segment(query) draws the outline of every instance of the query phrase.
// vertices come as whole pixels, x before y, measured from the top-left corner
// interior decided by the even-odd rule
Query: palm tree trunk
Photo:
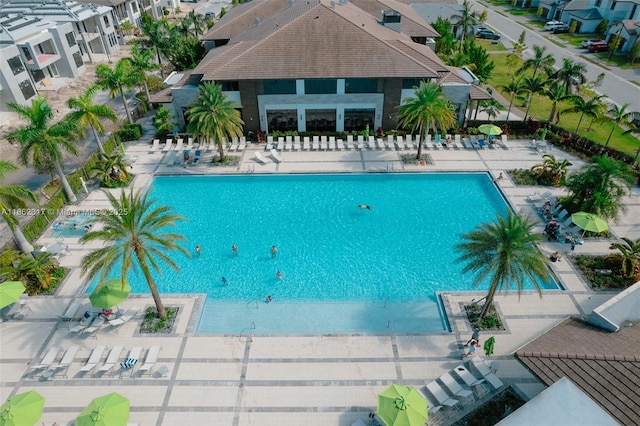
[[[25,237],[23,233],[18,225],[12,226],[9,222],[5,220],[11,231],[14,239],[19,249],[22,253],[29,254],[33,252],[34,248],[28,241]]]
[[[493,303],[494,298],[497,287],[498,286],[492,285],[489,289],[489,291],[486,297],[485,302],[482,309],[479,317],[478,320],[479,321],[483,320],[486,316],[490,307]]]
[[[149,270],[149,268],[143,254],[137,249],[135,252],[141,268],[146,280],[156,307],[157,313],[159,318],[164,319],[168,316],[167,315],[165,308],[158,292],[157,287]]]
[[[530,95],[527,102],[527,107],[523,121],[526,121],[528,117],[529,110],[531,105],[531,102],[533,94],[530,94]]]
[[[419,129],[420,141],[418,145],[416,160],[420,160],[421,159],[422,147],[424,142],[424,138],[425,136],[423,130],[423,126],[420,126]]]
[[[161,76],[164,80],[164,76],[162,63],[159,49],[156,46],[155,48],[156,52],[158,61],[159,68],[161,75]]]
[[[617,123],[614,122],[611,130],[604,146],[606,148],[608,145],[615,129],[617,124]]]
[[[153,111],[154,109],[152,104],[150,101],[150,94],[147,82],[146,75],[145,76],[143,80],[145,92],[147,100],[147,104],[150,111]]]
[[[219,140],[217,141],[218,145],[220,158],[220,162],[222,162],[224,159],[224,148],[222,140]]]
[[[59,161],[54,160],[53,164],[59,177],[64,191],[68,199],[71,203],[75,203],[77,201],[77,197],[73,192],[67,180]]]
[[[510,103],[508,108],[508,112],[506,117],[506,121],[508,121],[509,120],[510,112],[513,103],[514,95],[512,95],[510,99]]]
[[[574,133],[574,137],[577,137],[579,131],[584,115],[584,113],[581,114],[581,115],[575,131]]]
[[[587,132],[590,132],[593,124],[594,124],[595,118],[592,118],[592,119],[587,129]]]
[[[101,142],[98,134],[96,130],[93,126],[90,126],[90,127],[92,131],[100,153],[104,156],[106,154],[103,146]]]
[[[133,121],[130,113],[128,107],[126,99],[122,86],[120,86],[119,89],[127,118],[129,123],[133,125]]]
[[[552,125],[555,118],[556,112],[557,107],[555,103],[554,104],[553,102],[552,107],[548,121],[549,124],[550,122]]]

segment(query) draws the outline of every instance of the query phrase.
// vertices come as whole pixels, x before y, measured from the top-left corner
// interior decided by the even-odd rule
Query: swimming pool
[[[202,333],[236,333],[253,329],[255,333],[371,332],[379,331],[418,332],[443,330],[435,292],[472,290],[471,276],[461,276],[454,249],[461,234],[507,210],[505,202],[486,174],[406,174],[167,177],[155,177],[153,196],[189,219],[176,229],[188,238],[193,257],[176,256],[182,271],[178,273],[166,268],[156,281],[162,293],[204,293],[208,295],[198,329]],[[130,276],[133,292],[148,292],[143,276]],[[279,249],[274,259],[270,250],[273,245]],[[371,210],[358,208],[361,203],[372,206]],[[237,255],[230,250],[234,243],[239,247]],[[195,253],[196,244],[202,247],[201,255]],[[274,299],[271,303],[264,303],[268,294]],[[282,280],[275,277],[278,270],[283,274]]]

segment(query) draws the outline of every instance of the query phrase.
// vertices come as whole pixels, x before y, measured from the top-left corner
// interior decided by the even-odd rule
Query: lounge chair
[[[441,143],[441,136],[440,134],[436,134],[433,139],[432,146],[433,144],[434,149],[438,149],[442,146]]]
[[[337,149],[336,144],[336,142],[335,137],[329,137],[328,148],[328,149],[333,151]]]
[[[162,152],[166,152],[170,151],[173,147],[173,140],[171,139],[167,139],[165,145],[162,150]]]
[[[386,148],[384,141],[382,138],[377,138],[376,142],[378,149],[383,150],[387,149]]]
[[[452,143],[455,149],[460,149],[461,145],[461,135],[457,134],[455,135]]]
[[[274,141],[273,136],[267,136],[267,145],[270,147],[274,147]]]
[[[166,158],[165,163],[167,166],[172,166],[175,164],[176,160],[176,153],[175,151],[171,151],[167,154]]]
[[[91,324],[98,315],[100,313],[93,311],[87,311],[80,320],[80,324],[70,329],[69,332],[71,334],[79,333],[91,325]],[[87,318],[87,314],[89,315]]]
[[[436,381],[432,381],[426,385],[426,388],[429,392],[436,400],[438,404],[444,407],[454,408],[459,408],[460,401],[456,399],[449,397]]]
[[[97,366],[101,359],[103,354],[107,346],[101,345],[94,348],[91,353],[86,363],[78,372],[84,373],[88,373],[92,372],[95,367]]]
[[[233,138],[232,141],[231,146],[230,144],[229,151],[231,151],[232,152],[237,150],[239,142],[237,138]]]
[[[118,363],[121,353],[124,349],[124,346],[119,345],[113,347],[110,352],[103,366],[93,373],[94,377],[99,374],[111,374],[111,372],[115,367]]]
[[[94,320],[89,327],[87,327],[79,333],[84,337],[92,337],[95,339],[98,331],[106,321],[105,317],[102,315],[98,315]]]
[[[185,164],[189,164],[192,160],[190,150],[184,150],[183,153],[182,163]]]
[[[403,136],[397,136],[395,140],[395,144],[398,150],[403,150],[404,148],[404,140]]]
[[[353,139],[352,135],[351,138],[348,137],[345,145],[347,150],[353,150],[354,148]]]
[[[372,149],[376,149],[375,137],[373,136],[369,136],[368,139],[368,148],[374,150]]]
[[[443,407],[434,401],[427,390],[426,386],[417,389],[418,393],[427,401],[427,405],[429,417],[429,422],[439,423],[444,420],[444,416],[441,411]]]
[[[297,151],[300,151],[301,149],[301,143],[300,136],[295,136],[294,138],[293,149]]]
[[[431,140],[432,140],[432,136],[431,134],[427,134],[423,143],[424,148],[430,148]]]
[[[312,143],[312,150],[318,151],[320,148],[320,140],[319,136],[313,136]]]
[[[279,154],[275,149],[271,149],[270,151],[271,155],[278,163],[282,163],[283,161],[282,157]]]
[[[30,369],[35,370],[47,369],[51,367],[51,365],[55,362],[58,355],[61,349],[60,347],[50,347],[49,349],[41,359],[39,363],[30,367]]]
[[[474,401],[474,393],[469,389],[463,389],[461,385],[457,382],[449,372],[447,372],[439,377],[439,379],[448,391],[450,391],[454,396],[466,399],[470,399],[470,403]]]
[[[304,137],[303,140],[303,150],[307,150],[306,151],[310,150],[310,138],[308,137]]]
[[[478,390],[483,389],[486,393],[486,391],[481,385],[487,381],[483,378],[478,378],[466,369],[463,365],[460,365],[452,370],[454,374],[462,380],[469,388]]]
[[[262,164],[266,164],[271,161],[269,159],[262,156],[259,151],[256,151],[255,156],[254,154],[254,159]]]
[[[174,150],[179,152],[183,147],[183,139],[177,139],[177,143],[174,149]]]
[[[214,150],[214,147],[217,146],[216,142],[212,139],[210,139],[209,143],[206,147],[206,152],[210,152],[210,151]]]
[[[358,135],[357,140],[357,147],[359,150],[363,150],[365,147],[364,142],[364,138],[362,135]]]
[[[505,149],[509,149],[507,142],[507,139],[508,141],[507,135],[502,134],[504,135],[501,135],[500,145]]]
[[[282,151],[284,149],[284,145],[285,141],[284,137],[278,137],[277,148],[277,150]]]
[[[188,137],[188,142],[186,146],[186,150],[187,148],[188,150],[193,149],[193,142],[194,142],[192,137]]]
[[[465,138],[462,138],[462,145],[463,145],[465,149],[473,149],[473,147],[470,142],[469,139]]]
[[[541,194],[537,192],[531,195],[526,197],[526,200],[530,202],[537,202],[541,201],[546,200],[552,196],[552,192],[548,191]]]
[[[160,150],[160,140],[158,139],[154,139],[151,146],[149,150],[149,153],[154,153]]]
[[[407,134],[406,136],[405,134],[405,144],[407,149],[411,149],[414,148],[413,140],[413,136],[411,134]]]
[[[491,386],[495,390],[497,390],[504,386],[503,382],[499,379],[491,369],[485,362],[484,360],[477,356],[470,359],[469,366],[471,367],[481,375]]]
[[[142,347],[133,347],[129,353],[128,357],[124,361],[119,364],[120,369],[118,371],[119,378],[122,378],[123,373],[126,371],[131,370],[130,377],[133,377],[135,365],[137,364],[140,357],[142,351]],[[110,375],[113,377],[116,373],[112,369]]]
[[[124,324],[129,321],[139,312],[139,308],[135,307],[133,307],[124,312],[122,315],[114,319],[109,321],[109,325],[113,328],[117,327]],[[117,328],[116,331],[117,333]]]
[[[242,136],[244,137],[240,137],[240,141],[238,145],[237,151],[244,151],[246,148],[246,137]]]
[[[543,141],[536,141],[535,144],[535,148],[538,153],[548,152],[548,146],[547,142]]]
[[[351,144],[352,145],[354,144],[354,140],[353,135],[349,134],[347,136],[347,144]]]
[[[146,356],[144,364],[140,367],[138,371],[141,377],[146,374],[151,375],[153,374],[153,369],[158,359],[161,348],[161,346],[151,346]]]
[[[414,142],[415,148],[419,148],[421,143],[422,143],[420,135],[416,135],[414,138]]]
[[[477,140],[476,135],[470,135],[470,142],[473,148],[476,149],[481,149],[481,147]]]
[[[62,360],[56,365],[51,367],[48,371],[43,373],[44,378],[59,376],[67,377],[67,371],[69,367],[74,360],[77,353],[80,349],[79,345],[74,345],[68,348],[63,356]]]
[[[321,136],[320,141],[320,150],[326,151],[328,148],[328,140],[327,136]]]
[[[62,315],[59,315],[58,318],[59,318],[63,321],[69,322],[74,319],[82,303],[74,301],[67,308]]]
[[[293,146],[293,140],[292,136],[286,136],[285,139],[285,150],[291,151]]]
[[[199,149],[195,151],[193,159],[192,164],[196,164],[200,161],[201,157],[201,149],[200,151]]]

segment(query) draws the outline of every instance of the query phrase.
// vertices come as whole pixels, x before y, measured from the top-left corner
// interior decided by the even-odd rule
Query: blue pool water
[[[384,331],[419,332],[442,330],[443,325],[436,301],[436,291],[474,290],[471,276],[461,276],[454,249],[461,233],[468,232],[478,224],[506,212],[506,204],[486,174],[397,174],[353,175],[335,175],[157,177],[154,182],[153,196],[189,220],[179,225],[177,231],[188,238],[188,247],[194,258],[176,256],[182,271],[175,272],[166,267],[156,281],[161,293],[204,293],[208,295],[198,329],[202,333],[239,333],[251,330],[255,333],[376,332]],[[134,292],[148,292],[142,275],[129,277]],[[277,258],[272,258],[270,248],[275,245],[278,249]],[[360,203],[374,206],[371,210],[357,208]],[[230,251],[233,243],[239,247],[237,256]],[[200,256],[195,253],[195,245],[203,247]],[[274,299],[270,304],[264,302],[268,294]],[[276,279],[277,270],[282,272],[283,280]],[[227,285],[220,280],[224,275]]]

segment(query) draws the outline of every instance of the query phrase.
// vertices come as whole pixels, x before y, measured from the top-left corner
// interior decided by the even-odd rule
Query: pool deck
[[[173,334],[148,336],[137,333],[140,314],[114,332],[103,327],[93,339],[71,335],[67,324],[57,319],[72,301],[86,302],[85,283],[78,268],[82,256],[98,245],[80,246],[75,238],[63,239],[71,253],[61,258],[62,265],[73,269],[54,297],[37,296],[25,299],[32,311],[25,319],[0,323],[0,399],[32,389],[46,397],[42,425],[68,425],[94,397],[116,391],[131,399],[131,423],[142,425],[302,425],[350,425],[358,419],[367,420],[368,413],[376,408],[377,394],[391,383],[421,386],[464,362],[464,343],[472,334],[461,310],[462,304],[484,296],[484,291],[442,295],[452,331],[426,334],[258,336],[249,335],[195,335],[195,321],[202,303],[202,295],[163,295],[164,305],[181,307]],[[410,172],[487,171],[494,176],[511,168],[528,168],[542,161],[542,154],[535,151],[527,141],[510,141],[510,150],[426,150],[435,164],[424,166],[406,166],[399,155],[416,151],[389,151],[282,152],[283,163],[258,164],[251,158],[265,145],[251,145],[243,153],[238,167],[213,167],[208,162],[209,152],[198,165],[164,165],[165,153],[148,154],[149,144],[129,145],[127,154],[134,157],[135,188],[147,187],[155,174],[386,172]],[[585,315],[616,293],[591,291],[569,261],[551,264],[566,291],[546,291],[541,299],[536,293],[497,295],[496,304],[506,321],[507,331],[492,333],[496,338],[495,354],[490,358],[499,378],[531,398],[545,388],[510,354],[570,315]],[[155,370],[167,366],[167,377],[93,376],[79,371],[97,345],[125,345],[121,361],[132,347],[162,346]],[[67,348],[73,345],[81,346],[65,377],[43,379],[41,374],[32,374],[31,369],[52,346]],[[628,210],[618,223],[610,224],[613,235],[640,238],[640,214],[639,189],[634,186],[633,197],[626,199]],[[515,185],[506,174],[497,184],[516,211],[538,217],[525,196],[548,189]],[[102,191],[92,191],[77,207],[88,211],[109,206]],[[587,240],[575,253],[607,253],[611,240]],[[131,295],[119,309],[154,305],[149,295]],[[543,251],[568,253],[568,244],[544,242]],[[584,162],[555,148],[550,152],[559,159],[568,158],[576,169]],[[60,241],[49,232],[38,243],[49,245]],[[561,189],[549,188],[553,193],[562,194]]]

